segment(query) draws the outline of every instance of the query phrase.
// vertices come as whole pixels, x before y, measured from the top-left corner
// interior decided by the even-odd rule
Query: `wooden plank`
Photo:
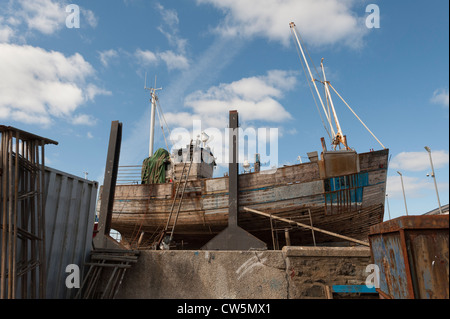
[[[281,218],[268,214],[252,209],[244,207],[244,210],[264,216],[282,221],[283,221],[290,224],[295,224],[301,227],[305,228],[319,232],[342,239],[349,241],[350,241],[366,246],[370,246],[369,243],[358,240],[352,238],[328,231],[304,224],[292,221],[287,219]]]
[[[96,254],[91,254],[91,260],[101,260],[118,261],[135,262],[138,260],[138,256],[132,256],[120,255]]]
[[[113,268],[118,268],[127,269],[132,267],[132,265],[113,264],[97,263],[91,263],[87,262],[89,263],[85,263],[85,265],[90,266],[98,267]]]

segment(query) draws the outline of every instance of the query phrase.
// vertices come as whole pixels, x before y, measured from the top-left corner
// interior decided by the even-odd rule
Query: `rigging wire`
[[[162,121],[161,122],[161,117],[159,109],[157,107],[157,113],[160,125],[164,139],[166,146],[167,150],[169,150],[169,146],[168,146],[166,137]]]
[[[368,131],[378,142],[383,148],[383,149],[387,149],[386,148],[379,140],[371,131],[365,124],[358,116],[348,104],[341,96],[331,84],[329,82],[329,85],[333,90],[345,104],[355,116]]]
[[[303,49],[307,54],[313,66],[315,71],[316,71],[316,75],[319,80],[320,78],[320,82],[322,82],[324,81],[317,69],[317,67],[315,65],[313,60],[310,55],[306,45],[305,44],[300,34],[297,31],[297,33],[299,40],[303,47]],[[297,50],[298,52],[298,47]]]
[[[163,112],[158,99],[156,105],[157,103],[157,108],[159,113],[160,113],[163,120],[168,131],[170,137],[171,133],[171,131],[169,125],[168,125]],[[173,148],[173,143],[171,139],[169,138],[169,140]],[[166,144],[167,146],[167,141]],[[169,151],[169,148],[168,149]]]

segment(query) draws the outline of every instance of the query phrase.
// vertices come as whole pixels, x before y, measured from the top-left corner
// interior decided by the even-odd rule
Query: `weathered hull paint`
[[[277,230],[275,237],[282,247],[285,243],[285,229],[289,229],[291,245],[304,245],[313,243],[311,231],[298,228],[279,222],[270,223],[270,219],[243,211],[243,206],[309,225],[312,218],[313,226],[360,240],[366,240],[370,226],[383,221],[388,158],[388,150],[359,154],[359,173],[340,176],[324,176],[320,168],[321,161],[278,168],[272,175],[262,172],[239,175],[239,199],[240,211],[238,222],[240,226],[267,243],[271,248],[273,240],[271,229]],[[146,233],[141,245],[150,246],[159,235],[166,225],[176,190],[176,184],[168,183],[151,185],[116,185],[112,222],[112,228],[117,230],[131,246],[135,245],[142,232]],[[174,239],[190,248],[199,248],[226,227],[228,222],[228,177],[203,179],[188,182],[174,234]],[[336,239],[327,235],[315,233],[316,243],[336,241]],[[178,205],[178,199],[174,211]]]

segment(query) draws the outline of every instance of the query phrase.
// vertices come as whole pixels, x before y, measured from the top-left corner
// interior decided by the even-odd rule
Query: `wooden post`
[[[285,234],[286,246],[291,246],[290,238],[289,229],[287,228],[285,228]]]
[[[314,232],[312,218],[311,211],[312,210],[308,209],[310,221],[311,228],[313,240],[314,246],[316,246],[316,244]]]
[[[107,156],[105,170],[104,185],[103,185],[99,216],[98,228],[98,232],[94,240],[94,248],[119,248],[121,245],[111,238],[109,234],[111,228],[112,212],[114,201],[114,196],[118,170],[122,133],[122,124],[118,121],[113,121],[111,125],[111,130]]]

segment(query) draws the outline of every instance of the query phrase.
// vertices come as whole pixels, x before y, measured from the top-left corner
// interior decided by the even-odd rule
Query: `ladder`
[[[90,267],[86,276],[78,292],[75,297],[75,299],[114,299],[124,278],[126,270],[131,268],[133,264],[137,263],[140,252],[135,250],[107,249],[94,249],[90,255],[90,262],[85,263],[85,265]],[[103,284],[107,280],[106,286]]]
[[[179,182],[178,183],[167,222],[165,227],[161,234],[156,246],[162,249],[168,249],[171,243],[173,238],[174,232],[180,212],[183,199],[191,169],[193,162],[193,155],[191,151],[192,139],[191,141],[189,151],[189,166],[187,174],[185,175],[186,166],[188,162],[187,159],[184,163]],[[183,186],[174,221],[172,227],[170,224],[179,192],[182,184]],[[170,232],[170,236],[166,235]]]

